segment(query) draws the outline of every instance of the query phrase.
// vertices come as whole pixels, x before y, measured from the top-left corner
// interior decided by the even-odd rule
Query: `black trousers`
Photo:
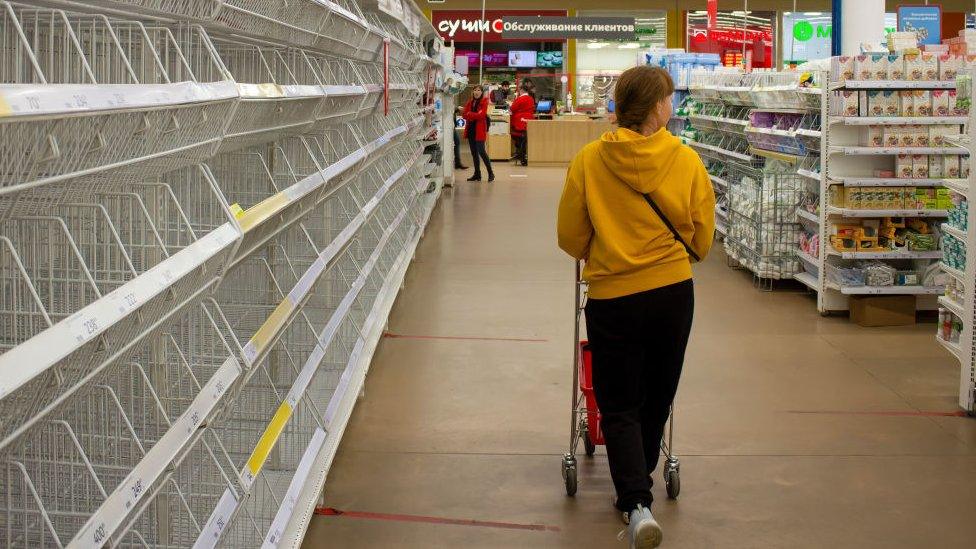
[[[483,159],[488,173],[489,175],[493,174],[490,160],[486,150],[485,142],[477,140],[470,136],[468,140],[474,165],[474,177],[480,177],[481,173],[481,169],[480,160]]]
[[[587,333],[592,354],[594,391],[601,414],[601,425],[605,440],[611,475],[617,494],[616,506],[622,511],[629,512],[639,504],[649,507],[652,501],[650,475],[657,466],[664,429],[678,385],[693,318],[694,302],[693,281],[689,281],[618,298],[604,300],[588,299],[585,312]]]
[[[522,162],[527,162],[527,135],[523,134],[518,136],[513,135],[512,138],[515,150],[514,154],[514,158]]]

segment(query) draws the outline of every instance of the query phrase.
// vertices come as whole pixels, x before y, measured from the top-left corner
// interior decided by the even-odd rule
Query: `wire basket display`
[[[7,63],[0,63],[0,82],[4,83],[3,100],[10,105],[10,114],[0,118],[0,166],[0,217],[31,214],[64,200],[69,192],[75,200],[87,193],[114,189],[119,183],[134,182],[201,161],[213,155],[237,106],[236,93],[231,77],[209,45],[209,38],[200,28],[171,29],[152,25],[22,6],[0,2],[0,38]],[[184,51],[183,44],[190,44],[194,51]]]
[[[725,244],[727,252],[731,258],[754,273],[757,279],[764,280],[789,279],[802,268],[795,256],[801,228],[796,222],[795,212],[806,191],[806,183],[784,163],[772,160],[764,162],[756,162],[751,165],[734,164],[730,167],[731,177],[729,195],[729,223],[728,234]]]

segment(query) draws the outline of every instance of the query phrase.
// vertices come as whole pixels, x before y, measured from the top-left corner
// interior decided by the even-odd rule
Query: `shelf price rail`
[[[409,128],[416,124],[413,120],[411,122],[399,128],[399,131],[396,130],[392,130],[383,135],[368,147],[365,150],[380,150],[390,138],[390,135],[397,135],[408,132],[407,128]],[[14,359],[18,354],[23,352],[23,350],[28,348],[28,346],[17,346],[10,352],[0,357],[0,361],[4,361]],[[49,408],[54,408],[58,402],[66,400],[78,387],[77,386],[71,388],[66,392],[58,396],[59,401],[50,405]],[[293,194],[292,199],[297,197],[293,195],[299,194],[294,192],[297,189],[301,189],[303,185],[306,189],[309,185],[308,181],[303,181],[303,182],[295,185],[286,190]],[[25,424],[20,426],[18,431],[12,434],[8,439],[13,438],[18,433],[26,431],[27,428],[32,425]],[[90,381],[97,372],[90,372],[88,378],[87,378],[81,382]],[[34,421],[38,421],[40,416],[36,415],[27,416]],[[255,223],[250,227],[260,227],[265,224],[261,222],[259,223]],[[221,226],[221,228],[230,227],[229,223]],[[220,229],[212,231],[215,233],[220,234]],[[180,311],[172,310],[173,316]],[[226,204],[223,204],[225,211],[227,208]],[[249,232],[244,229],[245,236]],[[237,239],[231,239],[231,242],[235,242]],[[198,228],[202,226],[201,224],[197,223]],[[345,165],[351,166],[352,162]],[[359,151],[363,151],[364,149],[356,149]],[[325,182],[320,180],[322,184]],[[241,219],[245,219],[243,215]],[[136,341],[140,340],[136,337]],[[43,342],[42,340],[38,340],[39,342]],[[201,169],[201,171],[206,171]]]

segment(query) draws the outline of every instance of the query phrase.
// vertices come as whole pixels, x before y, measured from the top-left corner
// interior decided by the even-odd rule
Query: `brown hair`
[[[668,72],[662,68],[645,65],[641,65],[624,71],[617,80],[614,93],[617,123],[621,127],[635,130],[641,127],[647,119],[649,114],[659,102],[673,94],[674,90],[674,84]]]

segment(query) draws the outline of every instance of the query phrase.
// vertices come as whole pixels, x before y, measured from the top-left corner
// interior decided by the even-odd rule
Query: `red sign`
[[[717,28],[717,14],[718,0],[707,0],[707,18],[708,16],[707,28],[710,30]]]
[[[472,42],[479,42],[483,33],[485,42],[500,42],[504,41],[517,42],[537,41],[542,42],[562,42],[566,40],[545,39],[535,40],[522,39],[512,40],[505,40],[501,37],[504,26],[502,19],[507,16],[566,16],[567,12],[563,10],[486,10],[483,19],[481,10],[432,10],[431,15],[431,20],[434,27],[445,41]]]

